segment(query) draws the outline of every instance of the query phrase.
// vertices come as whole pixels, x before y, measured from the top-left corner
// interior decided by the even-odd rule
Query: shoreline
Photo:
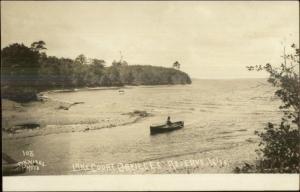
[[[40,101],[34,101],[26,104],[22,104],[6,99],[2,99],[2,110],[3,114],[2,121],[2,140],[18,139],[55,134],[75,132],[82,132],[91,131],[108,128],[111,128],[133,124],[153,115],[146,112],[146,116],[136,109],[137,113],[131,112],[114,115],[116,117],[110,117],[109,115],[102,117],[96,117],[99,119],[82,119],[81,121],[73,122],[68,120],[68,114],[64,109],[73,105],[75,103],[51,99],[46,96],[47,99]],[[37,126],[33,128],[21,128],[20,125],[27,125],[36,124]],[[32,118],[32,111],[40,111],[43,113]],[[59,122],[54,120],[60,118]],[[57,117],[57,113],[62,115]],[[77,104],[81,104],[79,101]],[[50,116],[49,113],[53,113]]]
[[[59,89],[47,90],[39,92],[38,94],[56,93],[62,93],[73,92],[86,91],[90,91],[107,90],[114,90],[127,89],[131,89],[137,87],[147,88],[160,87],[179,86],[177,85],[187,86],[192,85],[192,83],[190,84],[169,84],[145,85],[132,85],[116,86],[112,86],[106,87],[102,86],[94,87],[89,87],[75,88]],[[205,79],[196,79],[199,80],[207,80]]]
[[[115,86],[113,87],[91,87],[75,88],[59,89],[48,90],[39,92],[39,94],[56,93],[64,93],[69,92],[86,91],[103,90],[116,90],[121,89],[126,87],[124,86],[118,86],[120,87]]]

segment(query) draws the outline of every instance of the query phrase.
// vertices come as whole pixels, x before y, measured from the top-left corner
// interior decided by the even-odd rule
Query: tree
[[[280,124],[277,124],[269,122],[262,132],[256,132],[257,135],[261,137],[260,148],[257,152],[261,155],[261,159],[259,159],[256,165],[248,165],[241,168],[236,168],[237,172],[241,171],[246,172],[281,173],[300,173],[300,125],[299,116],[300,112],[299,108],[300,98],[300,89],[299,70],[299,50],[294,43],[291,47],[293,49],[293,53],[283,55],[283,62],[279,67],[275,67],[270,64],[253,66],[248,67],[249,70],[255,70],[259,71],[263,70],[269,73],[268,83],[269,81],[273,86],[278,88],[274,94],[282,100],[282,105],[279,107],[283,114]]]
[[[81,64],[82,65],[87,64],[87,59],[85,55],[81,54],[80,55],[76,57],[75,62],[76,63]]]
[[[26,75],[31,75],[35,77],[39,66],[38,60],[39,58],[39,54],[33,51],[24,45],[22,44],[18,44],[16,43],[4,48],[1,52],[1,66],[3,71],[2,76],[7,79],[4,79],[4,81],[8,80],[8,81],[12,80],[8,78],[15,78],[20,77]]]
[[[112,66],[115,67],[128,66],[128,64],[125,60],[115,61],[115,59],[112,63]]]
[[[121,62],[122,67],[123,66],[128,66],[128,62],[124,60]]]
[[[180,63],[177,61],[173,63],[173,68],[178,69],[179,71],[180,67]]]
[[[120,73],[117,67],[110,67],[108,70],[108,75],[109,73],[108,78],[110,79],[111,83],[111,85],[116,86],[121,86],[122,84],[120,77]]]
[[[134,77],[131,71],[126,75],[125,79],[125,83],[129,85],[132,85],[134,81]]]
[[[93,59],[91,64],[90,66],[90,70],[92,70],[93,71],[95,75],[101,76],[103,73],[105,65],[105,61],[104,60],[94,59]]]
[[[4,48],[1,52],[1,67],[2,69],[1,74],[1,78],[2,96],[5,98],[10,98],[14,100],[25,101],[32,98],[35,98],[36,85],[38,78],[39,60],[40,56],[39,53],[22,44],[15,43]]]
[[[101,86],[111,86],[111,81],[108,76],[108,75],[105,74],[101,77],[100,82]]]
[[[31,49],[34,51],[40,52],[42,50],[48,49],[44,46],[47,44],[43,41],[36,41],[38,42],[33,42],[31,45]]]
[[[97,66],[99,68],[103,69],[105,65],[105,61],[104,60],[96,59],[92,59],[92,65]]]

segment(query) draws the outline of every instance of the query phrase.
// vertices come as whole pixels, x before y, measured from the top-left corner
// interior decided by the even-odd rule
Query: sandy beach
[[[73,132],[78,132],[106,128],[113,128],[113,127],[125,125],[137,122],[144,117],[139,114],[139,111],[126,114],[111,114],[105,115],[105,112],[100,116],[87,118],[80,114],[71,114],[66,112],[70,108],[79,107],[83,103],[78,102],[78,106],[73,106],[74,103],[64,101],[60,101],[52,99],[46,99],[42,101],[36,101],[24,104],[22,104],[6,99],[2,99],[2,110],[4,111],[3,116],[2,127],[6,130],[3,134],[3,139],[13,139],[53,134]],[[21,125],[26,125],[26,124],[37,124],[38,126],[32,129],[27,129],[17,128]],[[48,93],[59,93],[64,91],[50,91],[42,94],[45,95]]]

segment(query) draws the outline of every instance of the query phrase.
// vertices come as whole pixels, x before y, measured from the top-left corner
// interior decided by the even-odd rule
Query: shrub
[[[284,53],[283,57],[284,61],[278,68],[274,67],[270,64],[266,64],[265,66],[251,66],[247,68],[250,70],[258,70],[256,71],[264,70],[270,74],[268,81],[274,86],[278,88],[274,94],[281,99],[282,104],[279,108],[283,114],[280,125],[269,122],[262,132],[255,132],[261,139],[259,146],[262,147],[256,151],[260,156],[255,165],[246,164],[241,167],[236,167],[235,172],[250,172],[273,173],[300,173],[300,139],[299,134],[300,130],[299,113],[300,96],[299,73],[299,50],[294,43],[291,47],[293,51],[293,53],[287,55]]]

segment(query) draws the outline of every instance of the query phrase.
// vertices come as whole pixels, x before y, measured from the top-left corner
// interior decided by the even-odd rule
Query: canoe
[[[184,127],[184,123],[183,121],[180,121],[176,122],[172,122],[172,123],[168,125],[169,124],[157,125],[151,125],[150,128],[150,133],[151,135],[155,134],[168,132],[180,129]]]

